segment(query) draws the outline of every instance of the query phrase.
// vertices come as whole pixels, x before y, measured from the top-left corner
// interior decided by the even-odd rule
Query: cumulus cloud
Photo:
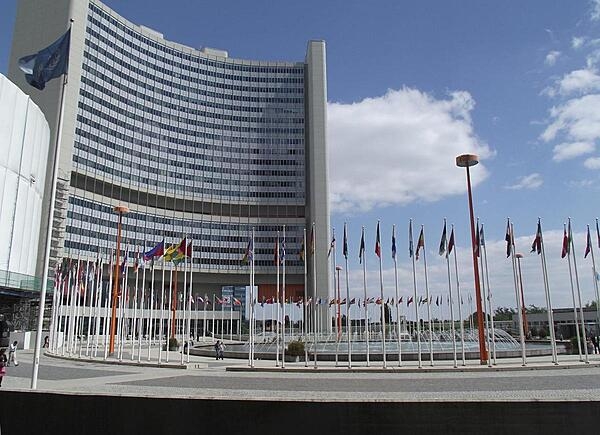
[[[574,158],[595,151],[595,144],[588,142],[573,142],[569,143],[563,143],[555,146],[553,150],[553,160],[558,162]]]
[[[597,21],[600,20],[600,0],[592,0],[591,3],[590,19],[593,21]]]
[[[468,92],[451,92],[446,99],[437,99],[428,94],[412,88],[404,88],[399,90],[390,90],[385,95],[350,104],[330,103],[328,107],[328,129],[331,154],[330,158],[331,196],[333,209],[338,211],[357,210],[368,210],[374,207],[408,203],[416,201],[434,201],[447,196],[463,193],[465,189],[464,173],[455,166],[455,156],[464,153],[477,153],[482,160],[491,157],[494,153],[475,136],[470,114],[476,104]],[[488,171],[481,163],[473,173],[473,183],[477,184],[487,177]]]
[[[600,157],[591,157],[587,159],[586,159],[584,163],[585,168],[596,170],[594,169],[600,169]]]
[[[561,54],[561,52],[553,50],[546,55],[544,63],[549,66],[553,66],[554,65]]]
[[[600,90],[600,75],[598,75],[596,70],[592,68],[584,68],[586,69],[574,70],[564,75],[561,79],[557,80],[554,86],[544,90],[544,93],[552,97],[559,95],[564,96],[568,96],[574,94],[580,94]]]
[[[553,107],[550,111],[551,122],[541,135],[541,139],[547,142],[554,140],[558,135],[562,135],[570,141],[592,142],[600,137],[600,112],[598,108],[600,104],[600,95],[592,94],[572,99],[561,105]]]
[[[531,190],[539,188],[543,184],[543,180],[542,176],[538,173],[534,173],[524,176],[518,177],[517,182],[514,184],[506,186],[507,189],[516,190],[527,189],[531,189]]]

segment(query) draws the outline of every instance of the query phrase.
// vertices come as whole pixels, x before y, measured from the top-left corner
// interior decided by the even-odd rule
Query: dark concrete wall
[[[23,434],[178,434],[196,434],[213,433],[221,435],[236,434],[254,435],[275,433],[312,435],[341,433],[345,435],[362,434],[469,434],[559,434],[582,430],[589,434],[598,432],[599,402],[429,402],[425,403],[355,402],[336,402],[248,401],[101,396],[1,391],[0,422],[2,435]]]

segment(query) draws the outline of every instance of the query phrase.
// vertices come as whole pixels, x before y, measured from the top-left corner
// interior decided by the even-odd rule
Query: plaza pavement
[[[247,360],[229,359],[217,362],[214,358],[191,356],[186,371],[163,367],[143,367],[85,361],[59,359],[43,355],[40,364],[38,390],[48,392],[147,397],[166,397],[231,400],[336,401],[381,401],[404,402],[455,401],[594,401],[600,400],[600,355],[590,355],[590,364],[581,363],[578,356],[559,355],[559,366],[554,366],[548,357],[529,357],[525,368],[521,366],[521,359],[499,359],[497,365],[491,368],[479,366],[479,361],[467,361],[466,367],[452,368],[452,361],[436,361],[434,367],[429,367],[429,361],[424,361],[422,370],[418,368],[416,362],[404,362],[399,369],[397,361],[389,362],[387,370],[383,370],[380,362],[372,362],[368,369],[364,363],[352,364],[357,371],[350,371],[343,361],[338,368],[334,362],[319,362],[320,370],[306,369],[304,362],[286,364],[285,370],[275,367],[275,361],[257,361],[254,369],[249,369]],[[8,368],[1,390],[29,390],[33,351],[20,351],[19,356],[20,366]],[[178,365],[181,354],[170,352],[170,361]],[[124,360],[130,361],[130,355],[124,354]],[[154,354],[150,358],[155,362],[158,356]]]

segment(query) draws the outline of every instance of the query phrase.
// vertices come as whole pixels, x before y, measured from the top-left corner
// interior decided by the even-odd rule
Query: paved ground
[[[477,361],[469,361],[466,367],[455,370],[446,362],[437,363],[432,372],[419,371],[413,363],[385,372],[374,362],[370,372],[353,373],[342,367],[336,372],[298,372],[293,369],[304,369],[304,363],[286,363],[287,371],[272,372],[252,371],[226,371],[227,367],[247,368],[247,360],[232,360],[216,361],[212,358],[192,357],[188,370],[167,368],[124,366],[65,360],[42,356],[37,389],[48,391],[145,396],[194,397],[201,398],[230,399],[327,400],[402,401],[457,400],[600,400],[600,355],[591,355],[590,366],[579,362],[577,357],[561,356],[559,366],[555,369],[547,357],[529,358],[527,370],[502,370],[521,368],[521,360],[499,360],[497,368],[482,371]],[[32,366],[32,352],[20,352],[21,365],[9,368],[1,389],[29,389]],[[274,368],[274,361],[258,361],[257,367]],[[180,359],[172,352],[171,361]],[[332,362],[328,367],[335,368]]]

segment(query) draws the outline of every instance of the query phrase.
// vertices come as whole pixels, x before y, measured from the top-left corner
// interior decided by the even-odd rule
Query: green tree
[[[513,320],[512,319],[513,315],[517,314],[517,310],[514,308],[510,307],[497,307],[494,312],[494,320],[499,321]]]

